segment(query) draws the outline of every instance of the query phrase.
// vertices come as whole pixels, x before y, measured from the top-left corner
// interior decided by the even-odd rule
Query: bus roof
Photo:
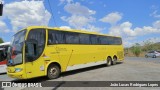
[[[10,45],[10,42],[6,42],[4,43],[0,43],[0,46],[6,45]]]
[[[107,36],[118,37],[121,38],[119,36],[115,36],[106,34],[102,34],[97,32],[94,32],[83,30],[71,29],[67,29],[58,27],[54,27],[40,26],[30,26],[26,28],[29,30],[30,30],[34,28],[41,28],[52,29],[62,31],[76,32],[80,33],[93,34],[98,35]]]

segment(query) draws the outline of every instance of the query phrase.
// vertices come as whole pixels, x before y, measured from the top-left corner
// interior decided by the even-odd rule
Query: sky
[[[154,42],[160,42],[160,0],[0,0],[1,1],[2,1],[4,5],[3,16],[0,16],[0,37],[2,37],[5,42],[7,42],[11,41],[12,37],[17,31],[27,27],[36,25],[54,27],[58,27],[68,29],[72,28],[73,29],[92,31],[110,35],[121,36],[123,40],[123,43],[125,47],[129,47],[135,44],[135,43],[139,43],[143,45],[143,43],[149,40],[149,41]]]

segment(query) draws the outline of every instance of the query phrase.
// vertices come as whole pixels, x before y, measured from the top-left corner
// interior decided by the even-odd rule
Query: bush
[[[133,46],[132,46],[131,50],[133,54],[137,57],[139,57],[139,56],[141,52],[141,48],[139,44],[137,43]]]

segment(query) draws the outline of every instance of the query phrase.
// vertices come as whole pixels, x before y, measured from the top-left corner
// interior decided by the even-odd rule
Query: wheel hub
[[[57,70],[54,68],[53,67],[50,71],[50,75],[56,75],[57,74]]]

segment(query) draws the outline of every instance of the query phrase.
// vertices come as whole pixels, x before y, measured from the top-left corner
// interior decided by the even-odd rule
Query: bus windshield
[[[8,65],[15,65],[23,63],[22,62],[22,52],[23,48],[22,50],[23,47],[25,38],[26,30],[22,30],[24,31],[21,31],[17,33],[14,35],[11,43],[11,47],[9,48],[9,52]]]

